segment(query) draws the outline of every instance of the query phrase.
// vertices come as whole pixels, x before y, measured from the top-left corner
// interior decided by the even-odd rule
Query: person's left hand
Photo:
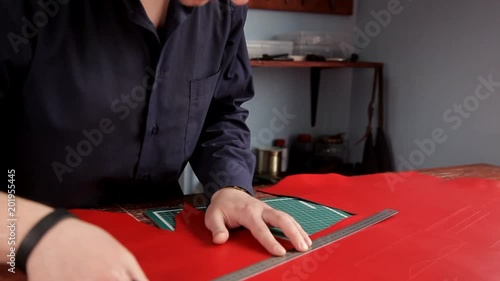
[[[307,251],[312,244],[311,240],[299,224],[289,215],[281,211],[275,210],[268,205],[244,192],[233,188],[223,188],[215,193],[212,197],[211,203],[207,209],[205,216],[205,225],[213,233],[213,242],[217,244],[225,243],[229,237],[229,233],[228,229],[236,228],[242,226],[250,230],[253,236],[273,255],[281,256],[287,253],[285,249],[274,237],[269,229],[268,224],[280,228],[298,251]]]

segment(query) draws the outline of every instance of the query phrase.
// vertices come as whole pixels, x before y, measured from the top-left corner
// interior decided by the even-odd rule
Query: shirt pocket
[[[188,117],[188,122],[186,128],[185,153],[188,160],[193,152],[200,136],[210,105],[212,99],[218,83],[221,72],[220,69],[217,73],[207,78],[190,81],[190,93]]]
[[[190,99],[191,101],[200,99],[204,98],[208,96],[213,96],[214,91],[220,76],[221,71],[219,70],[217,73],[209,77],[190,81]]]

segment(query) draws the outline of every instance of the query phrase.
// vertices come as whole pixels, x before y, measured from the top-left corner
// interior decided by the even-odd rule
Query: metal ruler
[[[291,251],[286,253],[285,256],[279,257],[273,257],[257,263],[214,280],[219,281],[242,280],[249,278],[276,267],[287,262],[300,257],[353,234],[396,215],[399,211],[387,209],[349,226],[345,227],[313,241],[311,248],[308,252]]]

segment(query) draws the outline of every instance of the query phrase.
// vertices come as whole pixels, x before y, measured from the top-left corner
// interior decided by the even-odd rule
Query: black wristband
[[[29,256],[32,251],[37,244],[49,229],[65,218],[76,217],[65,209],[56,209],[46,216],[37,223],[27,234],[23,240],[17,252],[16,260],[16,264],[19,269],[26,272],[26,264]]]

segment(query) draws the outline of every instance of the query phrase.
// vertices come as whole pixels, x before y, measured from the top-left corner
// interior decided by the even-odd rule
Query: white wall
[[[254,68],[255,98],[243,106],[251,111],[247,122],[253,135],[252,142],[252,147],[261,147],[270,146],[273,138],[286,138],[302,133],[309,133],[316,136],[348,131],[352,72],[348,70],[323,70],[320,92],[316,128],[310,128],[310,96],[309,69],[268,68]],[[349,35],[352,31],[355,21],[355,16],[342,16],[256,10],[249,10],[245,29],[247,40],[268,40],[279,34],[297,31],[326,31]],[[197,181],[193,181],[194,174],[188,167],[180,181],[185,193],[199,192],[202,188]],[[280,123],[269,124],[278,117],[276,111],[283,113],[285,106],[287,114],[295,116],[286,120],[285,124]]]
[[[309,69],[269,68],[254,68],[254,81],[256,94],[254,99],[245,105],[250,111],[248,123],[253,135],[252,145],[255,147],[271,145],[270,130],[275,138],[285,138],[302,133],[309,133],[315,135],[333,134],[340,132],[347,132],[349,124],[349,118],[351,83],[351,70],[324,70],[322,76],[316,128],[310,127],[310,74]],[[245,31],[248,40],[268,40],[279,34],[297,31],[324,31],[350,35],[355,22],[355,16],[342,16],[256,10],[249,10]],[[296,115],[283,129],[274,130],[270,123],[277,115],[272,111],[282,111],[285,106],[289,114]]]
[[[500,16],[500,2],[495,0],[472,1],[468,0],[443,1],[427,0],[414,1],[401,0],[402,11],[392,16],[390,23],[361,50],[361,57],[366,60],[382,61],[386,63],[386,73],[388,101],[388,131],[392,141],[398,165],[403,168],[401,159],[405,159],[412,164],[410,168],[418,168],[444,166],[482,162],[500,165],[500,87],[495,87],[490,97],[480,100],[475,96],[476,88],[481,84],[478,78],[492,76],[492,80],[500,82]],[[359,0],[357,27],[363,30],[370,21],[374,21],[373,11],[386,10],[389,0]],[[415,140],[422,140],[430,138],[434,129],[442,129],[447,138],[442,144],[436,144],[435,150],[427,155],[415,144]],[[366,125],[363,119],[353,118],[361,109],[364,113],[364,102],[354,99],[352,105],[353,110],[350,127],[357,132]],[[354,83],[353,97],[359,97],[358,93],[366,91],[367,85]],[[455,106],[461,105],[466,101],[464,118],[453,111]],[[485,95],[489,91],[483,87],[479,93]],[[452,110],[447,119],[443,116],[448,110]]]
[[[401,0],[397,8],[400,12],[392,15],[389,25],[373,31],[366,42],[354,43],[363,60],[380,61],[385,63],[387,105],[386,110],[387,131],[392,142],[397,166],[403,169],[435,167],[482,162],[500,165],[500,87],[494,87],[494,92],[484,100],[474,99],[476,88],[481,84],[478,78],[492,76],[493,81],[500,81],[500,39],[498,35],[500,28],[500,2],[493,0],[472,1],[468,0],[445,1],[421,0],[417,1]],[[274,116],[273,109],[281,110],[286,105],[289,113],[298,115],[282,132],[275,133],[275,137],[282,137],[308,131],[317,135],[349,130],[351,143],[362,135],[366,126],[366,107],[369,97],[371,72],[364,70],[328,70],[323,74],[317,128],[311,129],[309,125],[309,72],[304,69],[280,69],[254,68],[256,97],[245,105],[250,111],[248,123],[254,136],[253,145],[267,144],[268,137],[259,139],[259,132],[265,131]],[[356,27],[362,30],[376,21],[372,13],[388,9],[388,5],[396,0],[359,0],[356,16],[351,17],[251,10],[248,17],[246,31],[248,39],[270,39],[276,34],[301,30],[318,30],[350,33]],[[442,143],[435,143],[435,151],[425,151],[414,142],[432,138],[432,132],[441,129],[447,139]],[[352,146],[351,153],[353,160],[361,160],[362,146]],[[466,118],[453,111],[455,106],[463,104],[469,102],[464,109]],[[479,92],[484,95],[489,91],[484,88]],[[447,120],[443,115],[448,112]]]
[[[356,20],[355,16],[342,16],[323,14],[302,13],[294,12],[287,12],[264,10],[258,10],[251,9],[249,10],[245,28],[246,38],[252,40],[264,40],[273,39],[277,34],[304,30],[311,31],[321,31],[351,34]]]

